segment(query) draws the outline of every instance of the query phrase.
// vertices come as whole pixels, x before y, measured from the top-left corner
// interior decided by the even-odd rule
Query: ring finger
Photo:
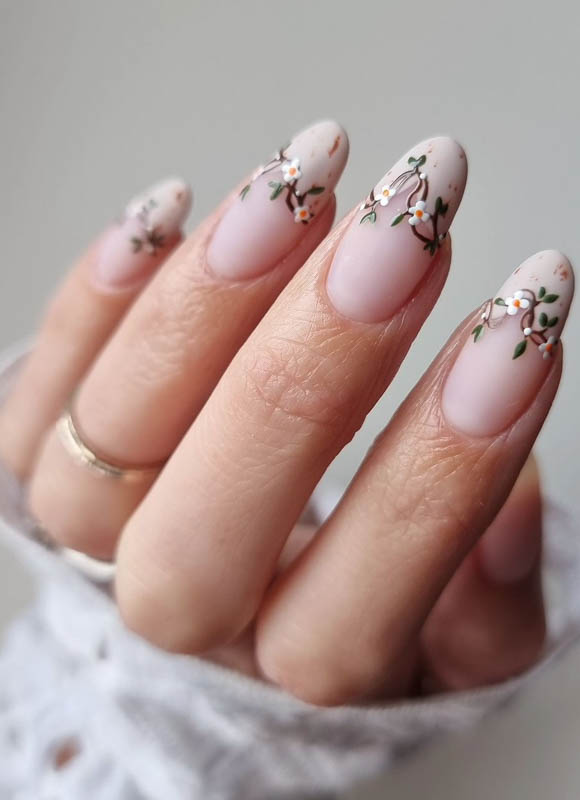
[[[30,507],[44,527],[61,543],[101,557],[111,557],[121,527],[157,476],[155,466],[167,459],[208,397],[230,359],[291,275],[295,272],[331,228],[335,208],[333,191],[344,167],[348,151],[346,133],[334,122],[324,122],[307,129],[279,152],[184,243],[139,298],[86,377],[72,408],[75,426],[84,443],[106,463],[143,467],[141,480],[132,482],[104,476],[71,460],[56,429],[48,437],[30,486]]]

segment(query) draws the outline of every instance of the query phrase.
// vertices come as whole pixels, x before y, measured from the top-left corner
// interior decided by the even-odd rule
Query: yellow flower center
[[[296,167],[292,167],[294,166],[290,167],[288,171],[291,176],[293,176],[295,175],[297,171]]]
[[[519,299],[514,299],[513,303],[514,307],[519,308],[521,305],[521,303]]]
[[[545,349],[548,353],[549,352],[551,351],[553,347],[553,343],[546,343]]]
[[[419,209],[418,208],[415,212],[415,216],[420,219],[421,218],[423,217],[423,211]]]
[[[384,188],[382,191],[382,193],[384,197],[388,197],[390,195],[390,191],[388,188]]]
[[[307,212],[306,210],[302,210],[299,212],[299,216],[303,219],[307,216]]]

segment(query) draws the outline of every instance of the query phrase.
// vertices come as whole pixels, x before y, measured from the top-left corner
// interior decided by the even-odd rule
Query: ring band
[[[61,440],[67,451],[77,462],[102,476],[130,483],[134,483],[142,481],[149,477],[153,476],[164,466],[165,462],[144,466],[124,465],[107,460],[98,454],[85,443],[73,418],[72,401],[62,414],[57,423],[57,430]]]

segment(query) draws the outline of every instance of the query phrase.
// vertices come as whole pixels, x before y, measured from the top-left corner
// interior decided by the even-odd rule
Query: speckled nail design
[[[461,201],[467,177],[466,155],[458,143],[448,137],[438,137],[420,143],[399,160],[378,182],[361,205],[337,249],[327,280],[327,292],[332,303],[341,314],[354,320],[364,322],[379,322],[388,320],[404,305],[433,264]]]
[[[275,267],[299,242],[312,222],[327,205],[344,168],[348,154],[348,139],[343,129],[332,120],[316,124],[295,136],[290,143],[278,151],[262,166],[257,170],[225,213],[214,233],[208,249],[207,259],[210,270],[218,277],[233,280],[242,280],[256,277]]]
[[[510,275],[496,296],[483,303],[480,317],[451,370],[444,387],[442,402],[445,417],[452,426],[470,435],[483,436],[499,433],[516,420],[530,404],[539,390],[558,351],[560,338],[570,307],[574,291],[574,275],[569,260],[557,250],[541,251],[530,257]]]

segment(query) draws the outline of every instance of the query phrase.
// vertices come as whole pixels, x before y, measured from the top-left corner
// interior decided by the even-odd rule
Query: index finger
[[[371,691],[394,671],[402,655],[411,646],[433,604],[478,536],[486,529],[506,499],[530,451],[555,395],[561,372],[561,347],[557,344],[572,298],[574,282],[570,263],[558,251],[545,251],[530,258],[510,276],[496,297],[467,320],[399,410],[371,452],[338,508],[315,540],[273,590],[257,625],[258,660],[267,676],[307,700],[323,704],[343,703]]]

